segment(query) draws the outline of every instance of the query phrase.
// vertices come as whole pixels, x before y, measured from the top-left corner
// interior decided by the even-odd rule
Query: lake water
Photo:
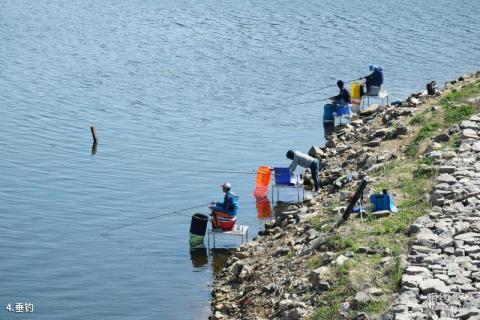
[[[480,1],[346,1],[272,1],[256,0],[234,1],[137,1],[55,1],[3,0],[0,4],[0,302],[2,319],[13,319],[18,313],[3,311],[7,304],[32,303],[35,311],[24,319],[205,319],[209,316],[210,290],[214,267],[221,264],[226,255],[221,251],[191,256],[188,245],[189,216],[195,212],[207,212],[206,207],[153,219],[101,235],[106,230],[144,218],[223,198],[219,185],[228,179],[241,201],[240,222],[251,226],[253,235],[263,223],[257,217],[253,199],[254,175],[214,171],[252,172],[260,165],[286,165],[285,152],[290,148],[305,151],[313,144],[324,143],[321,102],[293,106],[289,105],[336,94],[335,81],[352,79],[368,73],[368,63],[378,63],[385,69],[385,84],[394,99],[405,98],[410,92],[422,90],[429,79],[442,83],[463,73],[480,69]],[[91,151],[90,126],[96,126],[100,140],[95,156]],[[292,99],[284,97],[332,84],[332,88]],[[222,245],[231,246],[237,242],[223,241]]]

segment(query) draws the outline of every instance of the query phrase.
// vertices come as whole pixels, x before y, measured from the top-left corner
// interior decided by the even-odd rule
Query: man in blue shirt
[[[223,202],[212,202],[212,206],[210,208],[212,211],[212,223],[214,227],[220,227],[219,220],[218,218],[225,218],[229,220],[234,222],[239,210],[238,196],[234,195],[231,189],[231,185],[229,182],[225,182],[222,186],[223,191],[225,194]]]

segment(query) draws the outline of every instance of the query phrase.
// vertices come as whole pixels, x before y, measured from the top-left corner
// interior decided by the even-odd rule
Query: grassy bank
[[[428,200],[437,173],[434,163],[434,159],[427,156],[425,152],[433,143],[432,138],[449,133],[448,139],[437,139],[441,144],[434,146],[444,153],[449,150],[454,151],[458,146],[460,134],[448,129],[477,112],[478,104],[469,100],[480,95],[480,81],[476,80],[449,92],[420,106],[414,116],[409,119],[410,134],[394,141],[385,140],[380,148],[387,149],[394,149],[394,144],[403,146],[403,154],[399,154],[397,160],[388,163],[380,170],[370,175],[372,179],[370,186],[375,193],[381,193],[382,189],[387,189],[394,195],[400,211],[387,217],[378,219],[367,217],[362,219],[355,218],[337,230],[336,236],[327,242],[328,250],[339,254],[354,255],[345,263],[340,265],[332,264],[330,279],[332,283],[331,289],[323,293],[320,299],[322,302],[312,319],[340,319],[341,303],[350,302],[349,307],[344,311],[344,316],[353,316],[362,311],[370,316],[383,314],[391,304],[399,288],[404,266],[403,258],[408,251],[411,239],[405,232],[413,221],[419,217],[428,213],[430,206]],[[335,218],[326,210],[323,214],[312,218],[311,222],[317,230],[325,230],[333,225]],[[351,298],[366,288],[377,288],[377,294],[372,294],[372,300],[367,303],[353,303]],[[325,252],[310,257],[306,264],[313,270],[325,264]]]

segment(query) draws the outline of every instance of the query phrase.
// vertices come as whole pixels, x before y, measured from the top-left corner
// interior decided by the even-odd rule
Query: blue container
[[[333,114],[335,109],[336,108],[332,105],[334,104],[325,104],[324,106],[323,121],[326,122],[333,122],[334,120]]]
[[[274,170],[275,183],[278,185],[293,185],[291,182],[291,173],[289,168],[287,166],[286,168],[282,167],[275,167]]]
[[[337,116],[342,116],[349,115],[351,111],[350,112],[350,107],[347,105],[340,105],[335,107],[335,112]]]

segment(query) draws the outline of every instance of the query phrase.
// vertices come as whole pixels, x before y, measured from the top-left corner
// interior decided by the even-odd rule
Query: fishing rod
[[[186,172],[198,172],[217,173],[223,173],[230,174],[228,173],[235,174],[248,174],[252,175],[253,174],[258,174],[254,171],[230,171],[212,170],[199,170],[183,169],[179,169],[175,171]]]
[[[291,99],[296,97],[313,93],[319,91],[326,89],[337,86],[334,84],[333,84],[320,88],[316,89],[302,93],[300,93],[289,96],[282,98],[282,99],[286,100]],[[354,81],[360,80],[366,77],[361,77],[359,78],[354,79],[344,82],[346,83],[350,83]]]
[[[204,207],[208,205],[211,205],[211,202],[208,203],[191,207],[164,213],[148,217],[135,221],[131,223],[125,224],[114,228],[108,229],[101,233],[101,235],[105,236],[107,234],[111,232],[140,223],[145,221],[154,219],[168,215],[175,214],[183,215],[185,216],[187,215],[180,213],[182,212],[197,208]]]

